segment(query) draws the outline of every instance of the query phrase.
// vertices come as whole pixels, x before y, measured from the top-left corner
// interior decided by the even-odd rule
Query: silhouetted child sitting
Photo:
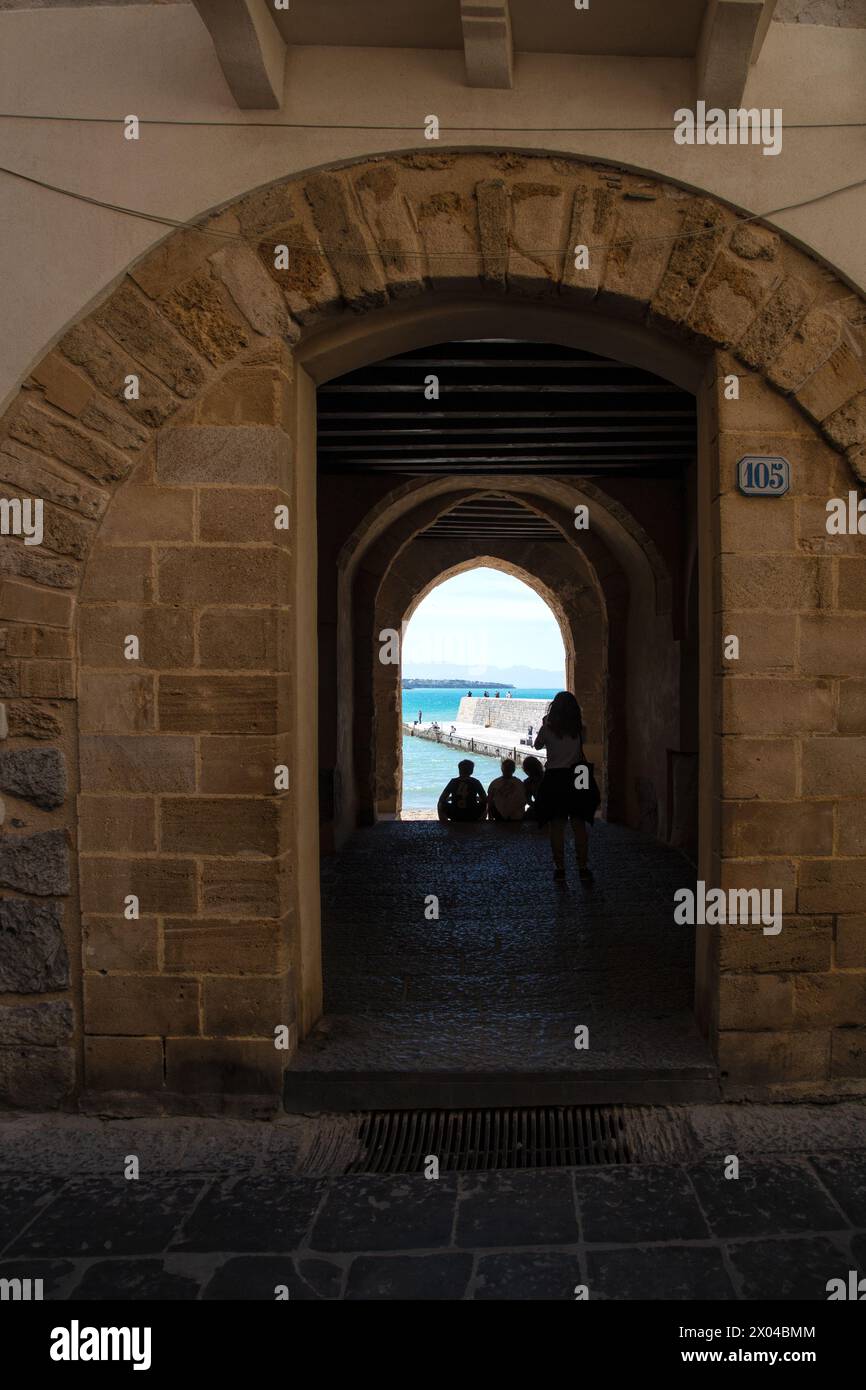
[[[459,776],[450,780],[440,796],[437,806],[438,817],[441,822],[474,822],[482,820],[486,814],[487,799],[483,786],[472,774],[474,770],[474,763],[469,759],[458,762]]]
[[[527,775],[523,783],[527,808],[526,815],[527,819],[536,819],[535,801],[544,775],[544,767],[540,760],[531,755],[524,759],[523,770]]]
[[[524,818],[525,802],[525,787],[523,782],[515,777],[516,764],[510,759],[503,759],[501,763],[502,776],[492,781],[488,789],[487,798],[488,815],[491,820],[514,822],[520,821]]]

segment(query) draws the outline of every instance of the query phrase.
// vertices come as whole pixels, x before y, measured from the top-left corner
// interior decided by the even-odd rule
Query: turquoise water
[[[457,762],[468,754],[425,740],[403,736],[403,808],[409,810],[434,809],[443,787],[450,778],[457,775]],[[447,730],[447,722],[456,719],[461,698],[468,690],[430,687],[402,691],[403,718],[411,722],[417,719],[419,710],[423,712],[423,722],[436,720]],[[500,773],[499,760],[474,754],[475,775],[485,787]],[[512,698],[552,699],[555,690],[532,688],[514,688]],[[490,696],[495,694],[496,686],[488,686]],[[482,691],[473,691],[473,695],[484,695]]]

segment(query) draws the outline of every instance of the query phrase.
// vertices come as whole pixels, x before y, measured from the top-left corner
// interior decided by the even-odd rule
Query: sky
[[[437,586],[420,602],[404,632],[402,661],[406,664],[510,667],[515,665],[537,667],[553,672],[564,672],[564,649],[558,623],[549,607],[531,588],[515,577],[493,569],[479,567],[459,574]]]

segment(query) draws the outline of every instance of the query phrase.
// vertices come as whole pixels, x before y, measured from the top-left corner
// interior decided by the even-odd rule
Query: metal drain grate
[[[624,1112],[620,1106],[584,1106],[511,1109],[400,1111],[374,1111],[363,1117],[358,1138],[360,1151],[345,1171],[360,1173],[404,1173],[423,1172],[427,1156],[437,1156],[440,1172],[634,1163]]]

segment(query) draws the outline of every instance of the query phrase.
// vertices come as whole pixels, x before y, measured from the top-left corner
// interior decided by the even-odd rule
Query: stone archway
[[[615,808],[622,800],[620,753],[625,751],[622,745],[617,749],[612,770],[608,760],[607,736],[609,667],[622,670],[625,604],[624,586],[616,582],[612,558],[607,556],[609,567],[602,584],[591,563],[562,525],[564,545],[541,557],[525,545],[503,542],[481,547],[471,542],[436,543],[411,540],[395,555],[377,590],[372,611],[357,604],[353,609],[353,622],[370,630],[360,637],[359,646],[369,649],[372,636],[384,629],[404,630],[419,603],[434,587],[456,574],[482,564],[512,574],[537,592],[555,615],[564,639],[567,686],[578,694],[592,736],[587,746],[596,764],[613,772]],[[372,662],[371,671],[374,692],[373,707],[380,722],[384,711],[388,712],[370,740],[368,731],[359,729],[355,739],[362,742],[365,736],[375,749],[375,815],[391,815],[399,809],[401,750],[399,669]],[[441,515],[453,502],[452,496],[439,497],[433,515]],[[427,506],[413,512],[415,526],[428,514]],[[606,798],[610,795],[608,776],[602,789]],[[613,630],[613,650],[609,655],[609,634]],[[574,655],[581,654],[579,669]]]
[[[670,634],[672,574],[650,536],[629,509],[597,487],[578,479],[501,477],[485,480],[484,491],[492,486],[549,520],[559,531],[595,593],[596,617],[611,635],[592,638],[605,647],[605,688],[602,696],[588,688],[584,691],[589,726],[602,733],[592,751],[600,757],[606,747],[605,794],[613,817],[637,824],[636,794],[629,774],[628,737],[639,743],[645,714],[636,705],[629,718],[625,693],[630,667],[635,688],[640,667],[647,678],[646,642],[664,645]],[[336,643],[339,649],[339,678],[331,681],[332,701],[323,705],[323,719],[336,719],[336,690],[342,692],[341,739],[329,744],[325,734],[321,765],[327,769],[330,748],[336,764],[334,780],[341,792],[332,800],[337,843],[359,822],[373,823],[378,803],[374,780],[388,786],[385,799],[391,804],[396,760],[391,747],[398,734],[395,714],[384,740],[377,739],[376,710],[399,705],[392,673],[385,673],[376,659],[375,635],[385,627],[398,627],[403,615],[392,603],[386,623],[381,600],[393,571],[397,577],[420,532],[460,500],[476,494],[479,488],[470,478],[409,483],[382,496],[345,541],[336,563]],[[587,502],[592,507],[595,529],[577,534],[573,528],[574,505]],[[565,602],[576,603],[573,585],[561,574],[557,581]],[[320,623],[320,649],[326,662],[328,640]],[[411,584],[402,597],[411,603]]]
[[[1,778],[15,814],[0,848],[7,999],[12,1001],[2,1062],[3,1094],[17,1104],[56,1105],[83,1091],[136,1094],[139,1107],[276,1103],[284,1055],[273,1047],[275,1026],[291,1041],[310,1027],[319,1006],[314,775],[307,750],[315,731],[313,384],[351,358],[419,333],[431,308],[483,317],[506,301],[571,333],[607,335],[658,371],[703,370],[701,494],[703,764],[718,771],[702,785],[702,874],[713,883],[783,887],[790,926],[775,944],[731,929],[702,936],[702,1016],[733,1094],[755,1086],[834,1092],[863,1085],[863,963],[857,932],[864,899],[863,596],[855,537],[836,545],[823,528],[823,504],[866,477],[866,386],[862,300],[802,250],[723,205],[649,177],[554,156],[424,151],[316,172],[256,191],[191,230],[173,233],[61,339],[28,378],[0,424],[5,492],[45,499],[45,538],[40,548],[6,542],[0,614],[6,638],[0,673],[9,734]],[[731,464],[744,451],[785,452],[795,467],[793,496],[758,510],[731,488]],[[734,620],[746,655],[735,671],[718,660],[719,634]],[[133,634],[142,649],[134,669],[117,645]],[[276,506],[289,507],[291,532],[274,531]],[[573,247],[590,247],[590,270],[575,269]],[[136,927],[127,931],[124,903],[139,898]],[[277,790],[273,769],[290,768],[290,790]],[[289,248],[289,269],[275,269],[275,246]],[[740,379],[736,401],[720,388],[728,374]]]
[[[605,621],[588,574],[575,573],[565,562],[556,563],[556,556],[527,570],[525,548],[504,543],[479,555],[472,543],[452,542],[443,544],[408,547],[383,584],[378,596],[376,621],[405,633],[416,609],[426,596],[447,580],[478,567],[493,568],[520,580],[543,600],[557,621],[563,642],[567,689],[575,689],[576,651],[580,649],[584,662],[580,688],[576,691],[595,735],[591,755],[600,766],[604,735],[601,720],[606,669]],[[379,816],[400,810],[402,785],[402,747],[399,669],[383,668],[373,676],[381,692],[375,704],[380,712],[384,705],[389,717],[376,742],[376,809]],[[580,617],[586,621],[582,632],[577,624]],[[392,707],[397,718],[390,717]]]

